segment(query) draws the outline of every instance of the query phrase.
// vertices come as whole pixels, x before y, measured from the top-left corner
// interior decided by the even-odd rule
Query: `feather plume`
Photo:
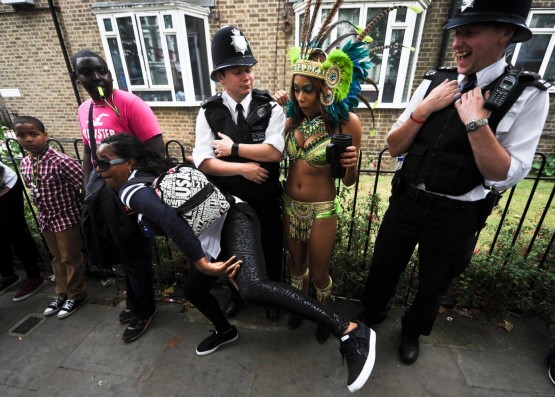
[[[314,28],[318,14],[318,11],[321,5],[322,1],[323,0],[316,0],[313,13],[312,16],[306,39],[307,43],[311,38],[312,36],[312,32]]]
[[[366,98],[362,94],[358,94],[357,96],[360,101],[369,109],[371,114],[373,127],[373,130],[375,130],[375,118],[372,105],[370,105],[370,104]]]
[[[325,20],[322,24],[320,29],[317,35],[318,39],[319,42],[323,42],[322,37],[326,37],[329,34],[330,30],[329,31],[328,26],[335,16],[343,2],[343,0],[337,0],[333,7],[330,10]]]
[[[392,6],[388,8],[383,9],[376,17],[369,22],[364,30],[357,36],[356,41],[362,41],[367,34],[373,29],[378,22],[382,19],[390,12],[398,8],[406,8],[406,6],[396,5],[397,6]]]
[[[307,0],[304,12],[303,20],[301,26],[301,30],[300,39],[301,47],[305,46],[307,43],[309,38],[307,33],[309,16],[310,14],[311,0]]]
[[[328,27],[327,31],[330,32],[338,26],[341,25],[345,24],[350,25],[353,29],[357,29],[356,25],[352,24],[351,22],[346,20],[341,20],[343,21],[337,21],[333,23]],[[318,41],[316,44],[317,47],[321,47],[327,36],[323,36],[325,37],[318,37]],[[327,48],[331,48],[331,44],[330,46]]]

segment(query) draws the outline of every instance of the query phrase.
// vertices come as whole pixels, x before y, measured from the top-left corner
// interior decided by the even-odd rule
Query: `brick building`
[[[102,1],[82,0],[0,0],[0,93],[6,106],[16,113],[33,115],[44,121],[52,137],[62,141],[69,141],[80,137],[76,119],[78,101],[89,98],[85,90],[73,85],[67,60],[78,50],[88,48],[103,54],[109,62],[117,86],[131,91],[142,97],[151,105],[161,124],[166,140],[176,139],[190,150],[194,140],[194,125],[200,102],[220,88],[208,78],[211,66],[210,55],[210,39],[216,30],[225,25],[239,26],[247,36],[259,62],[255,69],[257,86],[273,92],[281,88],[287,88],[290,82],[290,67],[285,55],[298,36],[299,19],[304,9],[304,0],[148,0],[131,1],[121,0]],[[362,107],[359,112],[367,132],[363,141],[363,151],[371,157],[385,147],[384,136],[409,99],[412,92],[427,69],[451,62],[450,36],[443,31],[442,24],[459,6],[460,0],[377,1],[345,0],[338,17],[363,26],[385,7],[396,5],[419,5],[424,11],[418,15],[404,7],[393,11],[377,24],[373,35],[376,45],[387,43],[399,45],[375,54],[371,59],[376,65],[371,74],[381,90],[374,110],[376,135],[371,137],[372,124],[370,112]],[[540,71],[552,83],[555,79],[555,65],[551,60],[555,37],[555,1],[534,1],[529,25],[534,28],[534,38],[528,45],[514,48],[513,58],[530,70]],[[551,111],[538,150],[549,155],[555,153],[555,117]],[[376,93],[370,85],[364,92],[373,103],[376,98]],[[333,1],[324,1],[322,10],[326,13]],[[28,3],[13,6],[13,2]]]

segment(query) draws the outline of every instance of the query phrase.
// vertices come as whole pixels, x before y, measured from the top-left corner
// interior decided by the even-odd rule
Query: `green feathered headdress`
[[[289,49],[287,56],[292,63],[293,75],[302,75],[320,79],[325,82],[325,87],[320,97],[320,101],[333,122],[337,124],[348,119],[348,113],[358,106],[361,100],[372,110],[371,106],[361,94],[361,83],[370,83],[377,89],[376,83],[368,79],[368,72],[372,65],[369,60],[370,52],[366,45],[373,41],[368,35],[375,25],[386,15],[391,11],[398,8],[409,8],[417,13],[423,11],[418,7],[393,6],[383,10],[364,28],[356,26],[347,21],[332,22],[344,0],[337,0],[322,24],[317,35],[312,38],[312,31],[316,22],[318,10],[322,1],[316,0],[314,10],[310,18],[312,0],[306,0],[304,15],[300,30],[300,46]],[[329,34],[340,24],[347,24],[352,26],[352,31],[342,35],[334,41],[323,51],[322,46]],[[354,35],[354,40],[349,40],[341,49],[335,47],[338,43]],[[296,117],[294,106],[287,106],[287,116]]]

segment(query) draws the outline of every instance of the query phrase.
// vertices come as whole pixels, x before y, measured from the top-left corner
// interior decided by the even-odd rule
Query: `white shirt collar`
[[[232,112],[232,113],[236,112],[236,108],[237,102],[229,95],[225,91],[222,93],[222,97],[224,102]],[[252,99],[252,92],[251,92],[240,102],[242,105],[245,112],[247,113]]]
[[[482,87],[486,86],[495,80],[499,76],[504,73],[507,64],[504,54],[498,61],[491,65],[477,72],[476,73],[477,81],[477,85]],[[458,74],[458,82],[459,85],[466,76],[462,74]]]

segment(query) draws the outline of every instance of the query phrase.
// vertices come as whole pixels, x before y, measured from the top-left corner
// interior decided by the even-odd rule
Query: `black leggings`
[[[264,305],[277,305],[303,317],[326,327],[338,338],[343,334],[349,323],[340,316],[320,304],[314,299],[303,294],[298,290],[286,284],[270,281],[267,276],[265,262],[260,240],[260,227],[256,215],[250,206],[245,203],[239,203],[229,210],[223,229],[221,241],[222,251],[220,258],[227,259],[234,255],[243,262],[235,279],[237,283],[241,297],[246,301]],[[222,312],[215,297],[209,291],[217,278],[205,275],[194,268],[192,275],[187,278],[184,289],[186,298],[200,310],[214,325],[218,331],[224,331],[231,326]]]

